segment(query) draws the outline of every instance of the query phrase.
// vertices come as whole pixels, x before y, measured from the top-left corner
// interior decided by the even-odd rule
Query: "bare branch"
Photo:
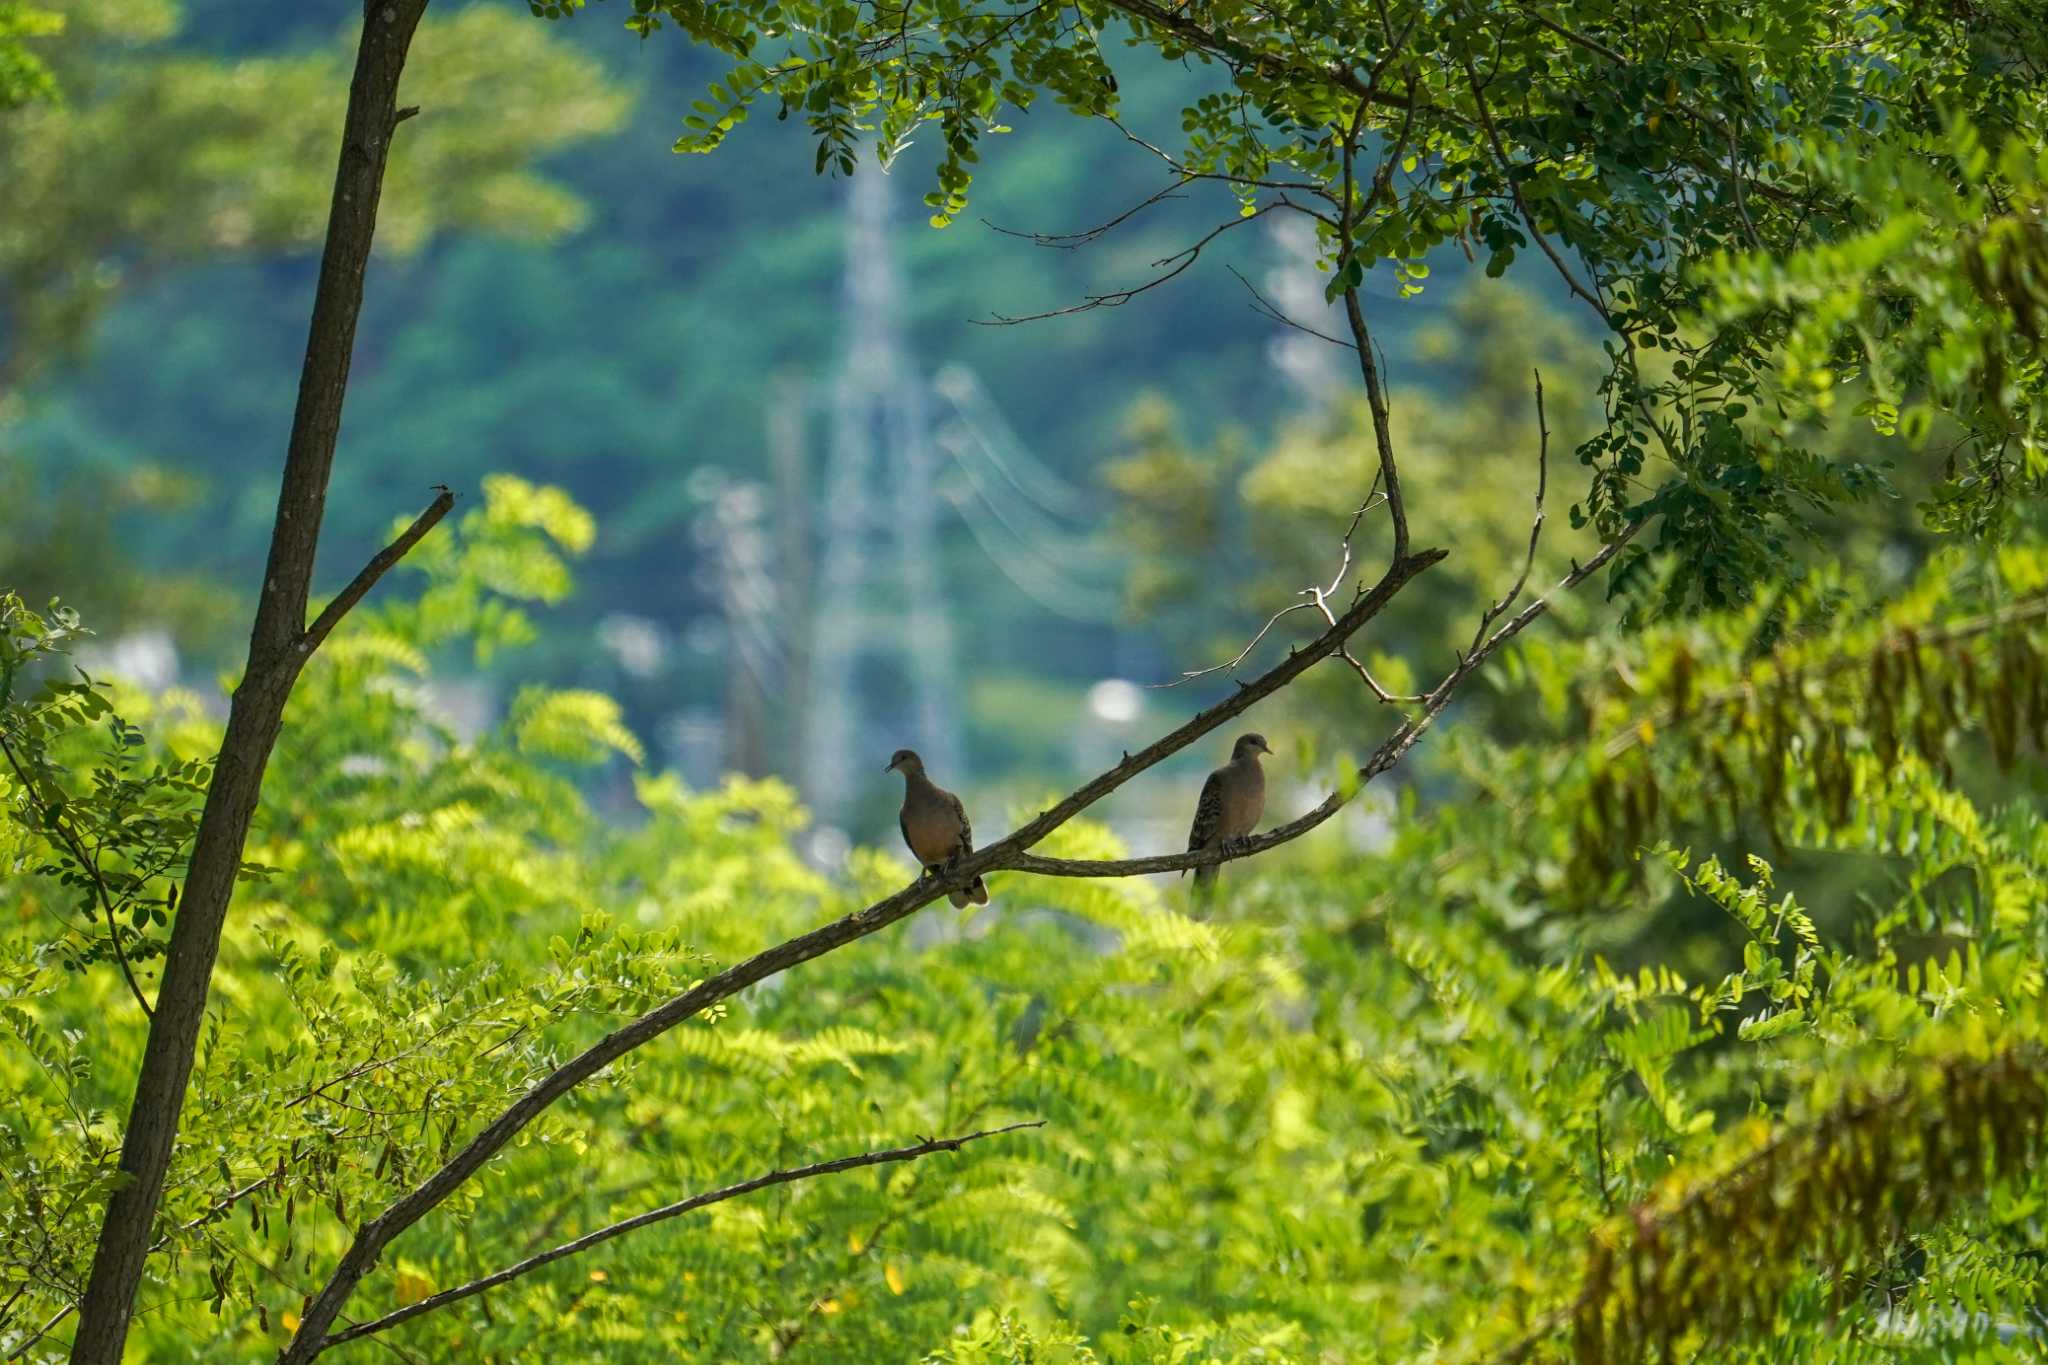
[[[1152,268],[1164,272],[1142,284],[1126,289],[1085,296],[1082,303],[1039,313],[1014,317],[998,314],[987,320],[977,320],[978,325],[1015,325],[1124,305],[1134,298],[1171,281],[1190,267],[1213,241],[1227,231],[1253,221],[1283,204],[1272,203],[1259,207],[1249,214],[1226,221],[1186,248],[1152,262]]]
[[[1364,513],[1375,505],[1371,498],[1378,493],[1379,479],[1376,475],[1372,492],[1355,514],[1343,542],[1344,561],[1338,573],[1327,587],[1313,585],[1308,591],[1315,606],[1332,626],[1337,622],[1329,602],[1342,582],[1349,565],[1351,539]],[[1386,691],[1359,660],[1353,656],[1346,645],[1337,650],[1337,656],[1356,672],[1381,703],[1387,704],[1423,701],[1422,696],[1397,696]]]
[[[1343,290],[1347,324],[1350,328],[1367,394],[1379,464],[1379,479],[1384,482],[1393,530],[1393,557],[1397,562],[1408,553],[1409,532],[1390,430],[1390,416],[1384,384],[1356,287]],[[1355,218],[1357,209],[1354,180],[1354,160],[1369,100],[1361,98],[1345,131],[1341,148],[1342,180],[1338,234],[1339,255],[1336,269],[1347,271],[1353,262]],[[1410,81],[1410,101],[1400,136],[1384,156],[1367,199],[1368,205],[1377,200],[1395,163],[1403,153],[1414,120],[1414,80]],[[1385,63],[1373,75],[1374,88],[1385,69]]]
[[[1137,135],[1114,116],[1104,115],[1104,120],[1112,125],[1130,142],[1148,152],[1168,166],[1183,184],[1205,179],[1250,188],[1311,193],[1327,201],[1331,198],[1327,185],[1306,181],[1287,181],[1235,175],[1223,172],[1191,170],[1182,162],[1160,147]],[[1325,221],[1331,221],[1318,212],[1304,209],[1300,210]]]
[[[1258,644],[1282,618],[1294,612],[1311,609],[1313,603],[1302,602],[1283,608],[1272,615],[1242,650],[1229,661],[1203,669],[1186,671],[1173,681],[1147,685],[1154,689],[1166,689],[1180,686],[1186,683],[1215,673],[1232,671],[1248,657]]]
[[[1233,265],[1227,265],[1226,269],[1245,287],[1254,300],[1253,311],[1279,324],[1302,332],[1315,338],[1346,349],[1355,349],[1352,343],[1307,326],[1288,316],[1264,297],[1254,285]]]
[[[557,1261],[643,1227],[710,1205],[770,1187],[875,1165],[909,1161],[941,1151],[958,1152],[966,1143],[1045,1125],[1043,1118],[944,1139],[925,1139],[913,1145],[838,1158],[802,1167],[775,1171],[739,1183],[677,1201],[612,1224],[528,1258],[492,1274],[427,1297],[384,1316],[355,1326],[327,1337],[321,1346],[332,1346],[380,1332],[418,1316],[481,1293]]]
[[[1186,185],[1184,178],[1165,187],[1136,204],[1095,227],[1072,233],[1043,233],[1006,228],[982,218],[983,225],[1000,234],[1024,240],[1043,247],[1065,250],[1076,250],[1095,241],[1148,208],[1165,201],[1187,197],[1179,192]]]
[[[1543,388],[1539,371],[1534,371],[1535,398],[1539,428],[1538,482],[1535,497],[1535,508],[1524,565],[1512,588],[1484,612],[1469,649],[1477,649],[1490,626],[1518,600],[1530,576],[1545,520],[1544,502],[1547,485],[1547,455],[1549,435],[1545,413]]]
[[[1403,704],[1425,701],[1426,697],[1419,695],[1399,695],[1388,692],[1356,657],[1352,655],[1347,645],[1336,653],[1360,678],[1374,694],[1377,700],[1383,704]],[[1329,591],[1318,588],[1312,588],[1313,603],[1329,621],[1335,622],[1329,602]]]
[[[1320,608],[1331,629],[1338,623],[1326,605],[1326,598],[1333,594],[1348,574],[1351,562],[1351,543],[1364,514],[1380,504],[1376,502],[1378,482],[1376,478],[1373,490],[1355,512],[1341,543],[1341,565],[1328,588],[1312,585],[1297,595],[1313,599],[1289,606],[1273,614],[1243,650],[1226,662],[1207,668],[1183,672],[1175,681],[1148,685],[1156,689],[1171,688],[1214,673],[1232,671],[1244,661],[1258,644],[1282,618],[1296,611]]]
[[[436,498],[399,537],[373,557],[346,587],[332,600],[300,638],[298,645],[301,658],[315,651],[343,617],[366,595],[379,579],[442,519],[453,506],[455,494],[441,486]]]

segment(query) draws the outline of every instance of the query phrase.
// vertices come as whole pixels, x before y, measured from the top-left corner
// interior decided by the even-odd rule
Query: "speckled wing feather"
[[[973,844],[971,824],[958,795],[944,789],[935,789],[949,807],[957,822],[958,840],[955,856],[964,858],[973,852]],[[983,878],[977,876],[963,889],[949,893],[948,899],[954,907],[964,907],[970,904],[985,905],[989,903],[990,896]]]
[[[945,795],[958,819],[959,833],[958,854],[963,857],[973,853],[973,843],[971,825],[963,804],[957,795],[946,791]]]
[[[1210,774],[1201,791],[1187,845],[1188,852],[1208,847],[1215,839],[1221,822],[1225,773],[1219,769]],[[1212,869],[1197,869],[1198,879],[1201,873]]]

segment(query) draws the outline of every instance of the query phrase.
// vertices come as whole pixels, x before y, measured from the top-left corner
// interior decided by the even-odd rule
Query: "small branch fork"
[[[1547,461],[1549,432],[1544,405],[1544,392],[1539,370],[1534,372],[1534,394],[1539,432],[1538,475],[1534,512],[1525,561],[1518,578],[1508,592],[1484,612],[1468,652],[1479,647],[1491,625],[1519,599],[1531,572],[1545,521],[1545,496],[1547,488]]]
[[[1334,792],[1313,809],[1291,822],[1233,845],[1229,850],[1215,849],[1120,860],[1068,860],[1023,853],[1004,859],[995,865],[1040,875],[1072,877],[1118,877],[1166,872],[1221,863],[1255,855],[1298,838],[1330,819],[1371,779],[1395,767],[1436,720],[1463,682],[1511,639],[1548,610],[1552,598],[1573,589],[1606,566],[1641,530],[1640,521],[1558,582],[1549,593],[1533,601],[1485,638],[1428,692],[1414,699],[1422,708],[1389,736],[1360,768],[1360,783],[1352,793]]]
[[[320,1346],[333,1346],[387,1330],[410,1319],[486,1291],[557,1261],[590,1249],[629,1232],[711,1205],[775,1186],[872,1166],[909,1161],[940,1152],[959,1152],[965,1144],[1010,1133],[1045,1126],[1041,1118],[947,1138],[925,1138],[916,1144],[832,1159],[800,1167],[773,1171],[752,1179],[680,1200],[611,1224],[468,1283],[429,1296],[386,1315],[327,1336]]]
[[[1196,262],[1207,247],[1226,232],[1256,220],[1274,209],[1287,206],[1276,202],[1260,206],[1248,214],[1232,218],[1212,229],[1192,244],[1152,263],[1151,268],[1160,272],[1146,282],[1128,288],[1084,296],[1082,302],[1058,309],[1018,316],[995,314],[991,318],[978,321],[978,325],[1016,325],[1123,305],[1142,294],[1166,284],[1183,273]],[[1120,218],[1098,228],[1066,238],[1040,238],[1041,244],[1061,246],[1077,245],[1114,226]],[[1142,208],[1166,196],[1163,192],[1137,207]],[[1133,208],[1124,218],[1139,210]]]
[[[1273,614],[1239,653],[1223,663],[1202,669],[1185,671],[1172,682],[1150,685],[1158,689],[1177,687],[1187,682],[1217,673],[1232,671],[1240,665],[1280,620],[1294,612],[1313,609],[1321,612],[1328,626],[1334,628],[1338,622],[1328,603],[1349,574],[1352,558],[1352,541],[1365,514],[1387,502],[1376,480],[1365,501],[1357,508],[1340,543],[1341,555],[1340,564],[1329,585],[1312,584],[1296,595],[1310,600],[1295,603]],[[1399,699],[1385,693],[1350,653],[1346,643],[1335,652],[1361,674],[1383,701],[1416,700],[1421,698]]]
[[[309,656],[387,571],[406,555],[453,507],[456,495],[444,486],[436,485],[437,497],[397,538],[372,558],[327,606],[304,632],[297,644],[300,657]]]
[[[1225,266],[1253,298],[1252,311],[1269,320],[1344,349],[1356,349],[1353,343],[1310,327],[1289,316],[1271,302],[1233,265]]]

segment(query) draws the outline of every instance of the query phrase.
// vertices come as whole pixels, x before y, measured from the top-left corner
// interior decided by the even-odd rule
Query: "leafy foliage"
[[[1940,138],[1930,134],[1911,150],[1858,157],[1818,141],[1786,150],[1785,161],[1867,209],[1856,231],[1781,259],[1754,253],[1718,261],[1707,272],[1718,283],[1708,314],[1724,321],[1771,313],[1788,320],[1770,393],[1781,412],[1824,418],[1845,381],[1862,380],[1862,410],[1882,433],[1900,429],[1916,442],[1927,442],[1941,416],[1950,432],[1944,475],[1927,508],[1930,523],[1944,530],[1984,533],[2005,530],[2042,477],[2048,410],[2041,342],[2048,331],[2048,165],[2038,122],[2012,134],[2001,149],[1988,149],[1970,122],[1958,120]]]
[[[1247,880],[1205,920],[1150,885],[997,876],[989,910],[934,916],[765,985],[630,1059],[552,1115],[407,1239],[363,1289],[360,1312],[407,1304],[632,1212],[785,1165],[1035,1117],[1047,1128],[709,1207],[395,1328],[388,1339],[426,1358],[508,1359],[547,1351],[622,1359],[1312,1361],[1368,1343],[1385,1359],[1517,1352],[1634,1359],[1669,1342],[1707,1358],[1863,1359],[1876,1349],[1957,1350],[2011,1333],[2043,1286],[2027,1245],[2043,1186],[2026,1134],[2037,1102],[2048,846],[2034,814],[1908,748],[1840,814],[1824,781],[1786,778],[1776,804],[1786,868],[1867,850],[1858,906],[1812,910],[1762,858],[1637,848],[1699,832],[1712,812],[1712,743],[1649,745],[1669,794],[1639,831],[1606,830],[1612,879],[1572,870],[1590,783],[1611,762],[1578,738],[1614,676],[1661,679],[1682,646],[1701,690],[1802,659],[1861,658],[1912,619],[1996,654],[1997,633],[1953,630],[1970,591],[2018,591],[2044,551],[2014,542],[1989,563],[1942,560],[1904,605],[1860,601],[1845,577],[1758,642],[1758,609],[1643,636],[1523,648],[1504,677],[1545,702],[1514,742],[1465,734],[1445,770],[1505,798],[1407,807],[1382,848]],[[600,697],[536,692],[471,734],[454,730],[435,702],[434,656],[503,624],[565,582],[589,520],[555,493],[505,479],[420,561],[420,596],[353,616],[308,668],[250,854],[276,872],[242,887],[175,1166],[137,1347],[240,1359],[279,1341],[351,1226],[414,1181],[566,1051],[709,971],[910,877],[900,857],[865,850],[828,878],[794,853],[805,816],[780,785],[735,780],[708,792],[647,771],[598,805],[581,787],[632,767]],[[116,1155],[109,1123],[142,1032],[114,970],[64,971],[64,938],[31,910],[0,939],[0,1078],[22,1100],[0,1124],[0,1340],[14,1349],[64,1310]],[[149,764],[209,751],[214,723],[175,694],[154,700],[103,683]],[[1950,748],[1983,743],[1983,692],[1912,715]],[[1858,705],[1825,690],[1786,699],[1816,743],[1842,743]],[[15,824],[2,903],[25,904],[43,831]],[[1085,858],[1121,850],[1106,829],[1069,825],[1046,851]],[[16,611],[16,639],[62,645],[75,623]],[[93,762],[90,728],[53,751]],[[11,693],[8,734],[37,701]]]
[[[1104,50],[1116,41],[1215,70],[1184,95],[1181,150],[1155,149],[1173,182],[1220,181],[1239,211],[1215,232],[1278,209],[1314,219],[1332,298],[1355,295],[1377,264],[1392,265],[1403,296],[1420,292],[1432,251],[1454,244],[1496,277],[1519,258],[1539,257],[1606,331],[1605,422],[1577,448],[1591,480],[1574,512],[1609,538],[1648,515],[1661,520],[1657,544],[1680,568],[1665,577],[1665,605],[1684,609],[1744,603],[1804,528],[1806,514],[1877,492],[1882,480],[1861,461],[1819,458],[1762,418],[1790,375],[1805,397],[1843,378],[1811,353],[1835,337],[1860,295],[1748,282],[1734,306],[1716,291],[1714,263],[1741,252],[1814,284],[1874,271],[1919,230],[1997,210],[1980,243],[1959,250],[1949,276],[1974,288],[1983,325],[1953,334],[1957,292],[1908,262],[1883,295],[1902,354],[1874,378],[1872,402],[1895,413],[1911,391],[1913,436],[1925,438],[1931,413],[1955,413],[1994,465],[1944,485],[1937,523],[1981,527],[1998,517],[2003,460],[2027,470],[2031,445],[2005,450],[2015,416],[2000,416],[2009,383],[2031,393],[2030,370],[2008,374],[1995,320],[2034,312],[2032,150],[2042,142],[2048,30],[2022,0],[1957,6],[1697,0],[1649,11],[1590,0],[1543,9],[1508,3],[1174,7],[1120,0],[1071,7],[813,0],[721,6],[636,0],[627,25],[644,34],[669,25],[729,57],[729,70],[697,105],[679,150],[710,151],[760,102],[803,113],[816,138],[818,165],[850,173],[870,132],[885,165],[921,124],[936,125],[943,148],[928,201],[940,226],[962,213],[982,142],[1045,93],[1076,114],[1115,119],[1119,87]],[[2010,139],[2002,158],[1951,132],[1974,121]],[[1975,355],[1990,401],[1962,393],[1961,357]],[[573,0],[534,8],[557,19],[584,8]],[[1362,136],[1378,143],[1362,167],[1355,158]]]
[[[1205,915],[1147,884],[998,878],[997,903],[771,979],[581,1089],[412,1232],[361,1295],[404,1305],[629,1210],[808,1158],[1029,1118],[1049,1126],[844,1179],[783,1186],[394,1327],[391,1341],[437,1359],[604,1352],[619,1358],[1312,1360],[1347,1352],[1838,1359],[1950,1354],[2038,1330],[2043,926],[2048,850],[2037,814],[2043,544],[1981,452],[2016,440],[2025,475],[2032,386],[2037,292],[2028,209],[1956,254],[1873,251],[1848,158],[1892,159],[1931,214],[2027,202],[2031,162],[1976,155],[1962,119],[2013,146],[2040,125],[2037,28],[2024,8],[1687,3],[1643,15],[1587,0],[1552,15],[1523,7],[918,7],[887,15],[842,0],[722,7],[635,0],[633,27],[674,25],[732,60],[685,142],[708,150],[767,94],[805,112],[824,165],[846,170],[871,130],[888,158],[918,123],[940,127],[935,218],[959,214],[981,136],[1042,89],[1084,114],[1116,110],[1105,30],[1228,75],[1187,103],[1176,178],[1226,181],[1245,223],[1291,192],[1318,195],[1330,292],[1356,321],[1366,269],[1392,261],[1401,294],[1419,291],[1431,248],[1460,243],[1498,272],[1533,247],[1608,327],[1599,429],[1577,446],[1592,481],[1577,522],[1607,536],[1658,516],[1666,562],[1623,561],[1617,595],[1707,614],[1640,634],[1523,647],[1503,672],[1525,715],[1458,744],[1443,772],[1469,800],[1407,801],[1371,856],[1337,847]],[[436,693],[437,656],[527,644],[533,605],[561,602],[594,524],[560,492],[501,478],[452,536],[422,554],[419,598],[354,618],[304,675],[252,852],[273,875],[243,887],[168,1192],[140,1346],[236,1358],[279,1339],[364,1210],[382,1207],[569,1051],[732,959],[902,883],[910,869],[872,850],[825,875],[797,855],[804,813],[772,782],[694,792],[657,771],[604,693],[528,689],[505,715],[457,725]],[[18,697],[6,674],[8,895],[29,909],[0,942],[0,1079],[25,1098],[0,1127],[0,1346],[46,1352],[88,1260],[91,1213],[116,1177],[111,1127],[141,1034],[118,992],[147,997],[125,954],[191,829],[177,804],[216,732],[194,699],[118,696],[88,680]],[[1909,396],[1977,442],[1976,466],[1938,491],[1933,526],[1998,533],[1939,557],[1898,604],[1851,565],[1787,573],[1806,516],[1886,486],[1870,463],[1804,449],[1788,424],[1826,417],[1827,402],[1787,400],[1877,337],[1870,410],[1910,438]],[[8,602],[9,658],[34,663],[77,629]],[[1076,823],[1047,842],[1053,855],[1115,854],[1109,830]],[[59,936],[33,915],[39,876],[81,899]],[[1171,459],[1126,468],[1126,488],[1171,487]],[[1843,307],[1797,286],[1827,275],[1851,285]],[[1823,138],[1844,158],[1775,154]],[[103,719],[113,747],[73,758]]]
[[[60,14],[40,6],[9,0],[0,7],[0,110],[53,96],[57,89],[54,77],[30,44],[32,40],[50,37],[62,31],[63,20]]]
[[[46,618],[29,611],[15,594],[0,592],[0,755],[11,779],[6,813],[16,832],[18,854],[35,875],[53,880],[61,890],[32,897],[68,930],[50,947],[66,968],[77,972],[98,961],[115,961],[132,984],[131,963],[162,955],[165,941],[151,931],[162,929],[175,902],[175,880],[195,831],[211,768],[209,759],[148,764],[139,752],[147,742],[139,729],[120,718],[100,685],[80,669],[78,682],[50,678],[31,696],[19,696],[83,630],[75,613],[54,604]],[[93,765],[75,780],[68,765]]]

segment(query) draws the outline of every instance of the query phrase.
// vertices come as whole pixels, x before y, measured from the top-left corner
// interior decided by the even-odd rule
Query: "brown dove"
[[[1271,751],[1262,735],[1250,732],[1236,739],[1229,764],[1212,771],[1202,788],[1187,845],[1189,851],[1234,847],[1250,834],[1262,816],[1265,796],[1265,777],[1258,757]],[[1213,886],[1219,870],[1217,864],[1194,869],[1198,891]]]
[[[927,876],[943,872],[973,851],[971,826],[959,797],[933,783],[926,774],[922,760],[915,752],[904,748],[895,753],[884,771],[900,771],[905,781],[905,796],[898,816],[903,839]],[[951,905],[988,904],[990,897],[983,879],[978,875],[963,889],[947,893]]]

